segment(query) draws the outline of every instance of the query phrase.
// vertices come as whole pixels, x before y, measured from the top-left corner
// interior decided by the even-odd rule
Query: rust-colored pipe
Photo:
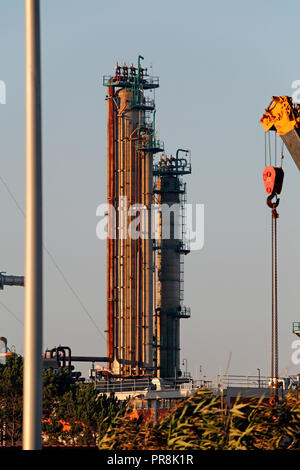
[[[140,357],[139,353],[140,347],[140,339],[139,335],[140,321],[139,317],[140,307],[140,295],[139,268],[138,270],[139,262],[139,238],[136,241],[136,257],[137,261],[136,268],[136,361],[137,365],[136,370],[136,375],[139,375],[140,371],[140,366],[139,361]],[[137,150],[135,150],[135,157],[136,173],[135,202],[139,204],[139,162]]]
[[[138,241],[138,270],[137,268],[138,276],[138,354],[139,372],[140,374],[140,369],[142,362],[142,349],[143,345],[142,340],[142,335],[143,327],[142,323],[141,300],[141,293],[142,289],[141,278],[141,272],[142,272],[141,268],[142,264],[141,253],[141,239],[139,236]],[[141,167],[140,154],[138,151],[136,155],[137,155],[138,180],[137,190],[138,198],[138,203],[141,204],[142,203],[141,198]],[[140,228],[141,230],[141,225]]]
[[[63,357],[62,362],[63,360],[63,367],[66,367],[66,350],[68,353],[68,367],[70,372],[71,370],[71,348],[67,346],[58,346],[56,350],[56,357],[59,358],[59,352],[62,352]]]
[[[114,277],[113,273],[114,269],[113,248],[113,213],[110,207],[113,205],[114,189],[114,112],[114,86],[108,86],[108,129],[107,144],[108,150],[107,159],[108,157],[107,166],[107,185],[108,221],[107,257],[107,332],[108,336],[107,343],[107,354],[109,358],[113,358],[114,350],[113,345],[114,347]],[[111,370],[111,362],[107,363],[107,367]]]
[[[139,325],[139,299],[138,290],[139,286],[137,269],[136,268],[138,264],[138,240],[131,241],[132,246],[131,261],[133,284],[132,288],[134,293],[132,300],[134,307],[133,313],[134,317],[131,334],[133,351],[132,352],[132,367],[135,367],[135,375],[139,375]],[[139,132],[139,128],[135,128],[129,137],[130,143],[130,159],[131,164],[130,173],[130,204],[135,204],[139,202],[138,193],[138,183],[139,179],[138,170],[138,160],[134,142],[139,140],[139,137],[132,137],[137,132]]]
[[[113,341],[113,359],[119,359],[118,339],[119,337],[119,327],[117,319],[119,308],[119,291],[117,287],[119,282],[118,271],[118,264],[119,248],[117,239],[113,238],[112,243],[113,250],[112,259],[113,265],[111,274],[113,279],[113,299],[114,297],[113,306]],[[113,193],[113,204],[116,212],[115,213],[116,219],[115,221],[116,225],[115,229],[117,234],[117,227],[119,224],[118,214],[116,210],[119,199],[119,174],[117,170],[119,167],[119,138],[118,115],[118,110],[116,105],[114,111],[114,136],[113,159],[113,173],[112,178],[113,184],[112,189]]]

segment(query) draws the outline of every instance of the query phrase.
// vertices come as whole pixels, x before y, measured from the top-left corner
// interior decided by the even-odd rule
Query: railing
[[[157,76],[150,76],[146,78],[146,82],[150,85],[152,85],[156,87],[160,86],[159,85],[159,77]]]
[[[217,381],[219,385],[227,387],[243,387],[250,388],[254,387],[259,388],[267,388],[270,384],[270,377],[260,376],[256,375],[256,376],[225,375],[223,376],[218,376]]]
[[[178,243],[178,249],[177,247],[178,252],[185,254],[190,252],[190,241],[186,239],[182,240],[181,239]]]
[[[176,378],[172,377],[161,380],[161,386],[153,382],[151,377],[147,378],[125,379],[102,379],[94,378],[90,381],[95,384],[95,387],[99,393],[122,392],[135,392],[142,391],[146,392],[152,390],[159,390],[161,389],[165,391],[177,390],[189,388],[196,388],[192,386],[192,379],[189,372],[186,377],[183,373],[183,377]],[[187,387],[185,381],[191,384]]]
[[[156,152],[163,151],[164,149],[164,142],[156,139],[152,137],[153,138],[146,139],[139,142],[136,147],[138,149],[136,150],[145,151],[152,151]]]
[[[272,382],[272,378],[267,376],[258,376],[226,375],[222,376],[218,374],[216,382],[204,379],[204,378],[199,379],[194,381],[197,386],[205,386],[212,389],[225,389],[229,387],[248,388],[269,388]],[[292,388],[300,386],[300,376],[291,376],[287,377],[282,377],[278,378],[279,387],[286,390]]]
[[[198,388],[205,388],[217,394],[231,387],[241,388],[264,389],[268,389],[271,384],[271,378],[266,376],[251,376],[231,375],[217,376],[215,380],[210,380],[205,376],[196,379],[191,377],[189,372],[184,372],[181,378],[170,378],[162,379],[162,383],[161,388],[152,382],[152,378],[142,378],[121,380],[111,379],[101,379],[93,380],[95,387],[99,393],[104,393],[108,394],[112,392],[121,393],[119,392],[129,393],[141,391],[146,392],[153,390],[174,391],[186,390],[193,394]],[[279,387],[284,390],[294,389],[300,387],[300,376],[288,376],[290,377],[279,378]]]
[[[164,156],[158,160],[160,161],[155,162],[153,166],[154,174],[161,175],[167,174],[182,175],[191,174],[191,156],[189,150],[184,157],[176,158],[171,155],[170,157]]]
[[[293,333],[297,334],[298,332],[300,335],[300,322],[293,322]]]
[[[141,379],[115,380],[96,380],[95,383],[96,388],[100,393],[121,392],[147,391],[151,386],[151,378]]]
[[[120,74],[119,76],[103,75],[103,85],[106,86],[114,85],[117,86],[134,87],[138,86],[137,76],[130,74],[126,75]],[[140,80],[139,84],[141,88],[150,89],[159,87],[159,77],[155,76],[150,76],[144,75]]]
[[[191,374],[190,372],[187,371],[183,372],[183,376],[182,374],[183,378],[185,378],[192,379]]]
[[[191,309],[190,307],[182,306],[180,310],[178,310],[177,316],[180,318],[190,318],[191,316]]]
[[[154,99],[147,97],[141,100],[140,101],[138,96],[134,96],[133,98],[128,100],[129,104],[133,107],[137,107],[149,110],[154,110],[155,108],[155,103]]]

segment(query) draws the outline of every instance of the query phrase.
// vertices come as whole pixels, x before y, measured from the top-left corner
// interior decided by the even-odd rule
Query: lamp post
[[[258,374],[258,388],[260,388],[261,378],[261,373],[260,375],[261,371],[260,368],[257,368]]]
[[[42,431],[42,288],[43,284],[42,273],[42,199],[41,128],[41,82],[40,49],[40,0],[25,0],[26,50],[26,216],[25,239],[25,276],[26,280],[25,293],[25,322],[24,345],[24,383],[23,388],[24,392],[23,413],[23,450],[36,450],[41,449],[42,445],[41,435]]]

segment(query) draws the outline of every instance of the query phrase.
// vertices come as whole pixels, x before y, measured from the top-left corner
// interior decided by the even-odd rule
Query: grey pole
[[[42,176],[41,153],[41,94],[40,49],[40,0],[25,0],[26,46],[26,219],[25,242],[25,276],[26,280],[25,293],[24,384],[23,427],[23,450],[36,450],[41,449],[42,415]]]

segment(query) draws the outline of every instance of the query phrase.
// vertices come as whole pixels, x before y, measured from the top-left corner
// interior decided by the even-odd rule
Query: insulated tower
[[[188,150],[178,149],[175,157],[162,156],[154,166],[155,185],[154,192],[159,209],[158,216],[158,237],[155,248],[155,306],[155,326],[157,375],[162,378],[171,377],[181,377],[180,364],[180,319],[190,318],[190,308],[183,306],[184,282],[184,256],[190,252],[186,228],[186,185],[182,177],[191,173],[190,154]]]

